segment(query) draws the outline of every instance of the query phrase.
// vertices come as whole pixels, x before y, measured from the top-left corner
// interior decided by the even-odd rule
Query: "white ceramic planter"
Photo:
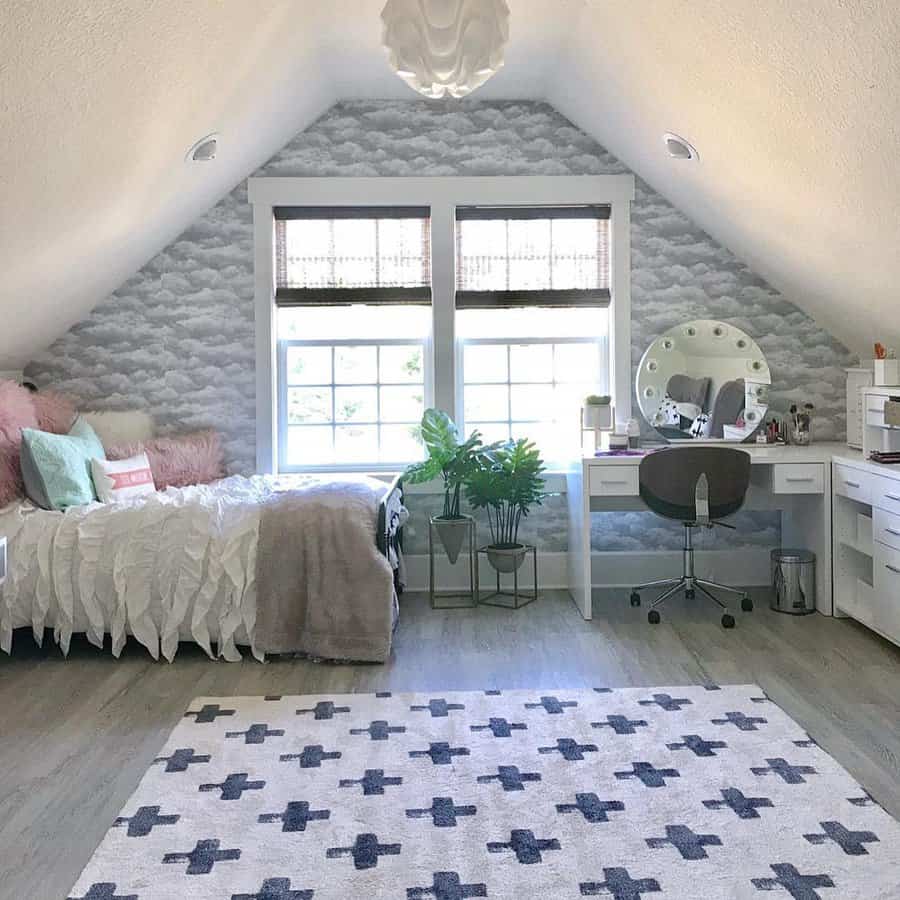
[[[438,534],[439,539],[451,564],[455,564],[459,556],[464,541],[467,535],[471,516],[462,516],[454,519],[447,519],[440,517],[435,517],[431,520]]]
[[[583,428],[588,429],[609,429],[613,427],[613,408],[611,403],[603,405],[583,405],[582,409],[583,423]]]
[[[500,547],[491,545],[487,547],[487,555],[490,563],[499,573],[511,573],[520,568],[526,558],[527,547],[523,544],[518,544],[512,547]]]

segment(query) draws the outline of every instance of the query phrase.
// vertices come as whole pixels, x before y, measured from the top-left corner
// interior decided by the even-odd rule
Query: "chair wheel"
[[[742,599],[741,604],[742,611],[749,612],[753,610],[753,602],[750,597],[745,595]]]
[[[725,612],[722,617],[721,622],[723,627],[727,629],[734,628],[735,626],[735,620],[733,616]]]
[[[640,596],[637,592],[633,591],[630,595],[630,603],[632,607],[636,607],[640,606],[641,602]]]
[[[690,588],[685,590],[685,598],[691,600],[695,598],[695,590]]]
[[[649,610],[647,617],[649,623],[654,625],[660,623],[660,613],[656,610]]]

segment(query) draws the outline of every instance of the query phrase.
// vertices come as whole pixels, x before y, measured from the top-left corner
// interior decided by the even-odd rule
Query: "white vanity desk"
[[[832,586],[832,459],[839,457],[849,465],[870,467],[843,443],[814,443],[808,446],[729,445],[747,451],[752,458],[751,481],[744,508],[781,510],[782,545],[808,548],[817,555],[817,606],[823,614],[833,615]],[[642,456],[586,457],[567,474],[567,492],[569,535],[568,560],[568,581],[574,601],[586,620],[592,617],[591,588],[615,587],[630,588],[633,583],[679,574],[680,563],[673,569],[671,552],[664,554],[669,566],[661,573],[648,565],[655,551],[630,555],[633,564],[622,565],[623,554],[593,553],[593,578],[590,542],[590,512],[646,509],[638,490],[638,469]],[[752,582],[747,584],[769,584],[770,574],[767,560]],[[723,571],[708,573],[730,583],[746,586]],[[900,533],[895,541],[896,566],[900,571]],[[671,453],[693,443],[671,444]],[[702,556],[698,560],[698,572],[704,572]],[[627,603],[627,591],[622,592],[621,603]],[[900,532],[900,514],[896,530]]]

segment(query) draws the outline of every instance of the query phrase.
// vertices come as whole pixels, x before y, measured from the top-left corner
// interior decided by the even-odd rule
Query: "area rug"
[[[70,895],[83,900],[171,900],[177,898],[252,900],[319,900],[612,897],[621,900],[662,897],[690,900],[789,896],[799,900],[900,897],[900,826],[851,777],[755,685],[615,689],[205,698],[193,702],[94,855]]]

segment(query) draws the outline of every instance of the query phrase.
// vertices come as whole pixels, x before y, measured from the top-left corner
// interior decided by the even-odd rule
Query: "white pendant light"
[[[463,97],[483,84],[503,66],[504,49],[509,37],[509,8],[504,0],[387,0],[382,12],[384,46],[388,52],[390,64],[397,74],[415,90],[429,98],[440,98],[447,94],[454,97]]]

